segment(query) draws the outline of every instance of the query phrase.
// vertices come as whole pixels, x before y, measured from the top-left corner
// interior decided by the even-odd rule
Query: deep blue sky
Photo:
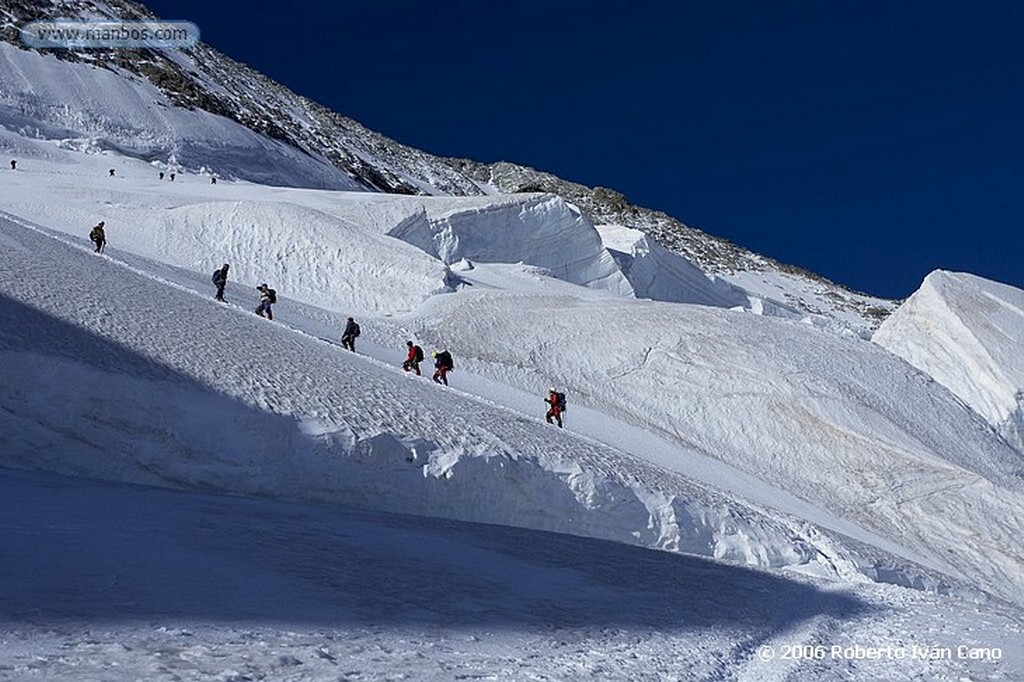
[[[250,0],[242,10],[237,3],[143,0],[162,18],[194,20],[206,43],[335,110],[404,143],[439,155],[522,163],[582,183],[615,188],[638,204],[662,210],[685,222],[782,261],[805,267],[846,285],[883,297],[905,297],[935,268],[966,271],[1024,288],[1022,216],[1024,212],[1024,2],[838,0],[719,2],[557,2],[404,1],[368,2]]]

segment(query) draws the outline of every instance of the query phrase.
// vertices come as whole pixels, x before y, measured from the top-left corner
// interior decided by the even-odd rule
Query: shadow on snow
[[[823,592],[808,584],[764,572],[693,557],[598,540],[522,529],[101,482],[0,468],[0,525],[5,551],[0,557],[0,621],[13,623],[172,621],[309,623],[325,626],[420,623],[453,626],[647,627],[660,629],[749,628],[784,630],[812,617],[855,618],[869,608],[850,596]]]

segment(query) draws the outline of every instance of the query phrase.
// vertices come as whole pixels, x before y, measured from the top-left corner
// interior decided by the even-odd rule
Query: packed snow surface
[[[1,132],[0,146],[19,157],[18,170],[0,172],[0,512],[6,548],[0,559],[0,674],[15,679],[322,679],[326,677],[694,678],[741,679],[1019,679],[1024,516],[1020,456],[954,394],[877,345],[797,319],[749,314],[734,288],[702,281],[698,306],[671,298],[697,276],[678,261],[634,277],[649,248],[592,226],[565,203],[544,195],[455,199],[290,189],[180,175],[172,184],[142,160]],[[406,339],[456,356],[449,388],[399,370]],[[565,430],[544,423],[543,396],[552,384],[570,396]],[[856,647],[912,647],[951,655],[856,658]],[[279,291],[273,323],[252,314],[261,281]],[[336,345],[345,317],[355,314],[363,329],[355,355]],[[213,301],[209,273],[230,262],[226,305]],[[95,255],[85,235],[98,220],[106,221],[107,250]],[[839,646],[825,657],[791,655],[803,646]],[[958,653],[987,650],[987,660]]]

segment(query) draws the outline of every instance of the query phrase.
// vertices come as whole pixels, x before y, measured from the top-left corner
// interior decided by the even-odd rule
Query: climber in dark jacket
[[[359,326],[352,317],[348,317],[346,326],[341,337],[341,342],[343,347],[355,353],[355,339],[359,336],[361,331]]]
[[[449,351],[443,350],[442,352],[434,351],[432,355],[435,361],[435,372],[432,379],[437,383],[442,383],[448,386],[447,373],[453,370],[453,360]]]
[[[215,271],[212,277],[212,281],[216,288],[215,300],[224,302],[224,293],[226,285],[229,267],[229,264],[225,263],[221,268]]]
[[[94,244],[96,253],[101,253],[105,245],[105,237],[104,222],[100,221],[90,232],[89,237]]]

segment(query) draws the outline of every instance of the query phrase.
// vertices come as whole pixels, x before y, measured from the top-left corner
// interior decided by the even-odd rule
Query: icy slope
[[[991,424],[1019,450],[1024,451],[1024,356],[1020,353],[1024,339],[1024,291],[969,274],[935,271],[926,278],[920,287],[873,336],[874,341],[934,378],[958,396]]]
[[[0,41],[0,124],[29,137],[75,140],[78,146],[98,150],[112,150],[141,159],[158,161],[165,170],[188,169],[275,185],[308,186],[351,190],[362,186],[321,157],[310,155],[281,142],[262,136],[229,119],[200,110],[177,108],[162,92],[146,81],[92,65],[67,63],[50,56],[18,49]]]
[[[685,476],[678,494],[627,493],[625,520],[598,514],[587,531],[762,564],[802,562],[807,556],[792,544],[777,513],[763,524],[742,511],[742,533],[728,539],[723,512],[707,513],[707,499],[721,500],[719,511],[756,506],[759,515],[774,509],[901,558],[879,562],[839,539],[824,555],[844,555],[871,574],[915,583],[905,562],[920,563],[1001,594],[1014,589],[1019,563],[1012,540],[1020,525],[1019,499],[1006,449],[949,394],[870,344],[824,335],[808,325],[686,305],[634,301],[545,276],[535,268],[506,264],[464,266],[452,277],[439,259],[387,235],[397,228],[434,235],[434,220],[462,212],[485,221],[520,219],[549,200],[532,196],[480,199],[399,197],[262,187],[238,183],[158,182],[143,164],[111,155],[80,155],[35,143],[55,156],[3,176],[2,195],[9,212],[66,233],[70,241],[84,245],[89,225],[106,218],[111,253],[138,270],[210,296],[209,272],[230,257],[234,267],[227,298],[251,308],[255,282],[269,280],[283,298],[278,319],[320,337],[335,338],[346,313],[360,313],[370,355],[396,365],[406,338],[418,338],[426,348],[446,345],[456,352],[458,386],[521,414],[537,415],[541,393],[552,380],[569,388],[573,404],[568,427],[616,450],[601,456],[600,481],[612,470],[616,496],[633,464],[621,468],[622,452],[652,468],[645,490],[664,490],[658,481],[665,470]],[[393,496],[398,509],[566,529],[560,501],[536,519],[523,509],[479,510],[463,501],[452,507],[409,490]],[[411,455],[408,437],[434,442],[429,426],[408,431],[392,405],[374,428],[399,435],[400,443],[342,439],[344,452],[358,446],[402,460]],[[163,300],[143,328],[169,317],[193,335],[198,332],[174,313],[206,309],[155,290],[140,297]],[[339,359],[330,354],[266,360],[246,354],[245,367],[298,363],[302,368],[335,367]],[[360,370],[344,366],[345,379],[329,379],[357,414],[363,385],[349,383]],[[305,435],[283,442],[257,436],[252,452],[304,451]],[[589,478],[563,474],[555,486],[575,499]],[[547,437],[531,435],[509,452],[547,452]],[[503,440],[511,425],[496,415],[481,441]],[[515,261],[522,252],[514,242],[491,256]],[[935,514],[947,486],[958,509]],[[225,367],[234,364],[216,344],[204,352]],[[50,286],[45,278],[25,291],[22,301]],[[675,507],[674,498],[703,500],[697,508]],[[440,450],[460,453],[468,447],[456,438]],[[313,491],[335,485],[322,470]],[[260,431],[247,427],[238,440],[247,444]],[[102,169],[118,163],[119,177],[107,178]],[[136,310],[135,300],[118,302],[118,310]],[[188,335],[176,341],[182,348],[197,345]],[[262,491],[260,477],[243,484]],[[475,381],[474,371],[499,383]],[[206,396],[179,402],[205,405]],[[139,285],[117,281],[117,291]],[[187,424],[192,409],[178,408]],[[278,400],[295,401],[286,390]]]
[[[118,263],[117,249],[98,257],[53,235],[0,220],[0,292],[3,296],[0,357],[8,370],[0,396],[0,450],[3,464],[130,482],[228,491],[548,529],[771,566],[817,566],[816,571],[854,575],[855,560],[833,540],[804,524],[732,498],[603,445],[552,429],[540,421],[417,378],[280,324],[265,322],[246,310],[222,305]]]
[[[871,343],[840,338],[803,324],[710,309],[657,303],[582,300],[578,297],[475,290],[433,302],[420,318],[419,333],[437,346],[450,348],[474,371],[541,395],[549,383],[565,388],[575,404],[590,406],[734,467],[906,547],[1011,599],[1024,593],[1024,556],[1016,539],[1024,532],[1024,461],[944,389]],[[661,466],[695,476],[690,459],[668,455],[651,459]],[[568,428],[576,428],[570,408]]]

